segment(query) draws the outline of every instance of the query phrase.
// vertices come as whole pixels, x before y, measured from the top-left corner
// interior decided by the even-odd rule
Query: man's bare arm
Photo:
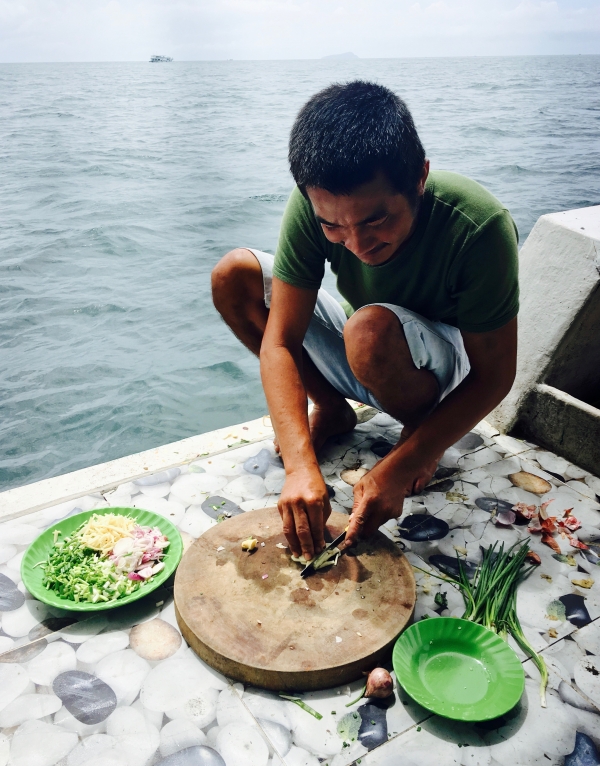
[[[485,417],[510,391],[516,371],[517,333],[517,318],[497,330],[486,333],[462,333],[471,368],[466,378],[421,424],[408,439],[379,463],[355,486],[353,516],[346,540],[351,545],[359,536],[372,534],[382,523],[401,514],[404,498],[410,494],[423,469]]]
[[[317,300],[317,290],[298,289],[274,277],[270,312],[260,351],[261,376],[272,420],[285,466],[287,476],[279,503],[279,509],[282,516],[284,532],[294,554],[313,558],[315,545],[320,549],[324,546],[324,522],[330,512],[328,495],[312,445],[307,412],[307,394],[302,379],[302,344]]]

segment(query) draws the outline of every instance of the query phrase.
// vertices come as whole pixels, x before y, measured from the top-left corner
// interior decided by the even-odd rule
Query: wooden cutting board
[[[197,654],[210,665],[227,676],[255,686],[276,690],[314,690],[350,682],[388,658],[395,639],[411,619],[416,599],[415,582],[411,566],[396,545],[379,532],[368,542],[363,542],[341,556],[336,566],[317,572],[304,580],[300,576],[301,566],[291,561],[289,548],[279,549],[276,544],[286,544],[280,517],[275,507],[242,514],[212,527],[193,544],[182,559],[176,575],[174,595],[177,619],[184,637]],[[333,512],[327,524],[332,539],[348,525],[348,515]],[[253,553],[242,550],[241,542],[251,536],[258,538],[259,548]]]

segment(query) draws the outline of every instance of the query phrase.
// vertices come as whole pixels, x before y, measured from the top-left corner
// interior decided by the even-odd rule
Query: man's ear
[[[420,177],[417,189],[418,196],[422,196],[424,192],[425,186],[429,173],[430,166],[430,162],[427,158],[424,164],[422,173]]]

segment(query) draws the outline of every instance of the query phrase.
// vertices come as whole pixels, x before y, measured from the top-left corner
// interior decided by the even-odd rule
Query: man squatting
[[[327,438],[353,430],[358,421],[346,398],[369,404],[404,424],[396,447],[356,484],[346,546],[372,534],[382,523],[401,515],[404,497],[420,492],[432,478],[441,455],[500,403],[512,386],[516,368],[518,295],[518,233],[508,210],[489,192],[473,180],[451,172],[432,170],[406,104],[383,85],[357,81],[331,86],[313,96],[299,112],[289,138],[289,164],[296,185],[287,203],[275,256],[249,248],[237,248],[226,254],[212,271],[213,302],[227,324],[246,347],[259,356],[262,381],[286,475],[278,506],[292,554],[310,559],[324,547],[324,525],[331,511],[327,490],[315,455]],[[346,304],[342,305],[320,287],[327,260]],[[314,403],[311,415],[307,415],[307,397]]]

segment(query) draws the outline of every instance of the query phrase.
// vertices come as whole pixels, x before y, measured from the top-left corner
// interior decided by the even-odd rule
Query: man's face
[[[410,236],[414,228],[416,213],[406,196],[393,190],[385,176],[380,172],[374,179],[360,186],[348,195],[335,195],[319,187],[307,187],[307,193],[318,221],[326,237],[330,242],[343,245],[364,263],[373,266],[381,264],[393,257]],[[418,196],[422,195],[429,168],[427,161],[417,190]]]

